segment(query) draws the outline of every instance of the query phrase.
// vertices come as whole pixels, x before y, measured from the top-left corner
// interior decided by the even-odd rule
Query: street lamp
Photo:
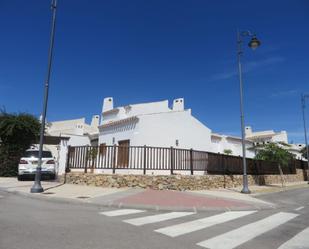
[[[240,92],[240,98],[241,128],[242,141],[243,161],[243,188],[241,191],[241,193],[249,194],[250,192],[248,185],[247,169],[246,160],[246,156],[245,135],[244,114],[243,105],[243,87],[242,72],[241,57],[243,52],[242,51],[242,45],[243,41],[242,38],[247,37],[251,37],[251,39],[248,45],[251,49],[255,50],[257,47],[261,45],[261,42],[257,39],[255,34],[254,34],[249,31],[239,32],[238,30],[237,34],[238,52],[237,51],[238,59],[239,80]]]
[[[51,71],[52,59],[54,43],[55,24],[56,18],[56,12],[57,0],[52,0],[51,3],[52,19],[51,30],[50,39],[50,43],[48,57],[48,66],[46,79],[45,83],[44,94],[44,98],[42,116],[40,132],[39,156],[39,158],[38,165],[36,169],[35,180],[34,184],[31,188],[30,192],[33,193],[40,193],[44,191],[41,185],[41,170],[42,160],[43,142],[44,138],[45,124],[47,108],[48,99],[49,83]]]
[[[305,115],[305,98],[309,98],[309,95],[307,94],[302,94],[301,97],[302,108],[303,122],[304,128],[305,144],[306,148],[307,162],[308,167],[307,168],[309,171],[309,153],[307,137],[307,131]],[[307,172],[307,176],[308,178],[308,174]],[[308,183],[309,185],[309,180]]]

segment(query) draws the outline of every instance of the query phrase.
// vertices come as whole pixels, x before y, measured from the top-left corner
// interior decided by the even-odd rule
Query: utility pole
[[[45,124],[47,108],[48,101],[49,85],[50,78],[51,72],[52,60],[53,54],[54,40],[55,30],[56,16],[57,0],[52,0],[51,3],[52,19],[51,30],[50,39],[50,43],[48,57],[48,64],[47,73],[44,90],[44,98],[41,124],[40,133],[39,155],[38,165],[36,169],[35,180],[34,184],[29,192],[34,193],[40,193],[44,191],[43,187],[41,185],[41,174],[42,158],[43,144],[44,140]]]
[[[304,128],[305,144],[306,148],[307,164],[307,169],[309,172],[309,151],[307,137],[307,130],[305,114],[305,98],[309,98],[309,95],[302,94],[301,98],[302,110],[303,122]],[[309,185],[308,173],[307,171],[307,177],[308,183]]]
[[[255,50],[259,45],[260,47],[260,41],[257,39],[255,34],[253,34],[249,31],[239,32],[238,30],[237,35],[237,42],[238,48],[237,52],[238,64],[239,78],[240,100],[240,105],[241,133],[242,138],[243,166],[243,188],[240,193],[249,194],[250,194],[250,191],[248,187],[247,165],[246,162],[246,153],[245,134],[244,111],[243,104],[243,87],[242,70],[241,57],[243,53],[242,48],[242,37],[246,37],[248,36],[252,38],[248,45],[251,49]]]

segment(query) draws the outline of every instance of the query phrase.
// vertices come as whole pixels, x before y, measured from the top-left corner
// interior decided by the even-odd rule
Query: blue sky
[[[303,142],[302,121],[300,103],[300,93],[309,91],[308,49],[309,35],[309,4],[308,0],[280,1],[246,1],[164,0],[148,1],[140,0],[106,1],[58,0],[57,24],[53,66],[47,117],[49,121],[85,117],[89,120],[92,114],[100,113],[103,97],[113,96],[116,106],[183,97],[187,108],[192,108],[192,114],[215,132],[239,135],[240,126],[239,115],[239,91],[237,73],[236,46],[236,28],[255,31],[263,44],[256,52],[244,47],[243,68],[244,72],[245,122],[256,130],[272,129],[288,131],[289,139],[295,142]],[[50,0],[1,0],[0,5],[0,28],[1,32],[0,61],[0,105],[10,112],[30,112],[38,116],[42,110],[43,87],[47,64],[47,55],[50,26]]]

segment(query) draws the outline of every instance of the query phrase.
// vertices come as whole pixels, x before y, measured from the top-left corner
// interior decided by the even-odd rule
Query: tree
[[[224,149],[223,153],[227,155],[232,155],[233,153],[231,149]]]
[[[270,143],[266,144],[260,145],[256,147],[257,151],[255,158],[256,159],[260,160],[264,160],[278,163],[278,168],[281,176],[282,182],[282,187],[283,185],[283,175],[282,166],[287,166],[290,161],[295,158],[295,155],[291,153],[286,149],[290,145],[283,143]]]
[[[32,115],[27,113],[11,114],[1,109],[0,114],[0,176],[13,176],[17,174],[17,170],[18,164],[20,158],[23,154],[25,150],[29,148],[32,144],[36,142],[39,135],[40,127],[40,123],[38,119]]]

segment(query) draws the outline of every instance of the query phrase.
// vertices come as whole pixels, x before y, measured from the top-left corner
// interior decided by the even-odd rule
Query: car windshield
[[[38,158],[39,156],[39,151],[26,151],[24,155],[24,157],[33,157]],[[52,155],[50,151],[42,151],[42,156],[43,158],[47,158],[52,157]]]

